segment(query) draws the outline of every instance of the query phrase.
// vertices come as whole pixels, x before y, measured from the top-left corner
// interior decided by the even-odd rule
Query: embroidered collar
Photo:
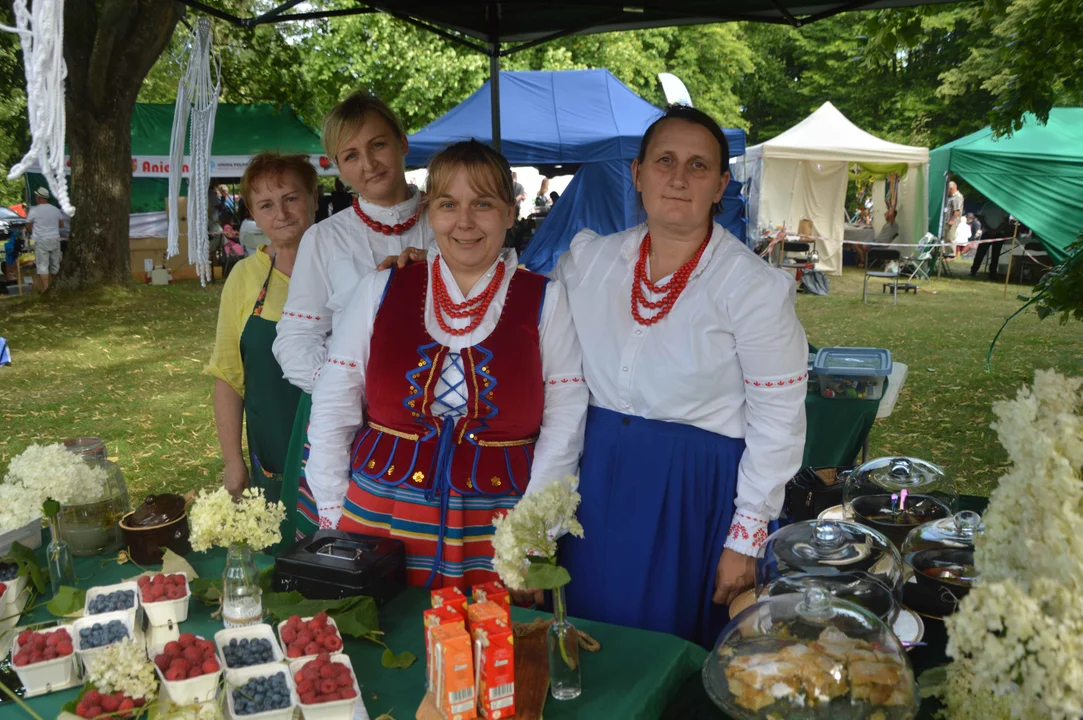
[[[420,193],[415,185],[408,185],[409,196],[407,200],[392,207],[385,207],[373,204],[358,195],[358,203],[363,211],[370,217],[379,222],[392,225],[403,222],[413,216],[417,209],[420,198]]]

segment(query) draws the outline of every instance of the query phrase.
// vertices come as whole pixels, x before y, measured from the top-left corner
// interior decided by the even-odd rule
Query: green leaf
[[[358,598],[359,602],[347,610],[342,610],[330,612],[342,634],[359,638],[379,631],[379,623],[376,605],[371,597],[363,596]]]
[[[207,605],[216,605],[221,602],[222,594],[221,579],[215,580],[204,578],[198,578],[190,583],[191,594]]]
[[[60,507],[59,502],[51,498],[47,498],[43,503],[42,510],[44,518],[53,518],[59,513]]]
[[[35,591],[40,594],[45,591],[45,575],[35,553],[31,550],[16,541],[11,546],[5,559],[15,562],[19,568],[17,576],[27,576]]]
[[[47,608],[54,616],[65,617],[76,613],[84,609],[86,592],[80,589],[69,586],[61,586],[54,597],[47,604]]]
[[[384,668],[391,669],[407,669],[418,659],[411,652],[405,651],[397,655],[391,649],[385,649],[382,655],[381,661]]]
[[[273,588],[274,568],[274,564],[259,570],[258,577],[258,582],[262,592],[265,593],[271,593]]]
[[[554,564],[554,560],[551,558],[542,556],[528,555],[527,558],[528,562],[532,564]]]
[[[948,667],[945,665],[931,668],[922,673],[918,678],[920,694],[922,698],[935,697],[940,696],[946,688]]]
[[[161,572],[168,575],[180,573],[186,574],[190,582],[191,581],[200,577],[191,565],[181,556],[168,548],[164,550]]]
[[[570,574],[563,568],[557,565],[536,563],[531,564],[526,574],[525,581],[527,587],[537,589],[552,590],[563,586],[570,582]]]

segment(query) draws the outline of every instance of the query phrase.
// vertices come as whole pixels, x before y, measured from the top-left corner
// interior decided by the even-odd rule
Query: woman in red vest
[[[589,394],[582,376],[580,352],[563,284],[519,268],[515,250],[503,248],[506,233],[515,220],[512,172],[503,156],[475,140],[451,145],[430,161],[427,184],[428,219],[437,241],[425,262],[366,276],[344,310],[314,388],[307,477],[317,503],[321,527],[399,538],[406,543],[408,580],[412,585],[465,587],[497,579],[492,569],[492,517],[544,483],[576,474]]]

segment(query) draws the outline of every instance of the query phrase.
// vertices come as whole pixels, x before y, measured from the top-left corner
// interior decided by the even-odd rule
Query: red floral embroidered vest
[[[468,388],[466,413],[453,424],[433,415],[434,391],[449,349],[433,340],[425,328],[424,317],[428,278],[428,266],[419,263],[393,273],[375,320],[366,375],[367,417],[369,422],[355,440],[352,459],[353,473],[383,484],[431,490],[439,462],[451,478],[437,479],[436,488],[449,486],[463,494],[504,495],[510,493],[522,494],[528,485],[535,441],[541,427],[544,399],[539,330],[540,313],[547,281],[544,277],[519,268],[512,277],[497,327],[482,343],[461,350],[461,365]]]

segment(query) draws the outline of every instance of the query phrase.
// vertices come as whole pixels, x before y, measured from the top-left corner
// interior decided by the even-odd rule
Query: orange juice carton
[[[510,620],[510,609],[511,603],[509,591],[499,582],[496,581],[473,586],[472,590],[472,598],[475,603],[479,603],[488,601],[496,603],[505,609],[509,614]]]
[[[453,608],[460,612],[465,619],[468,601],[462,591],[455,587],[449,587],[430,591],[431,603],[433,608],[444,607],[448,607]]]
[[[435,668],[432,652],[431,630],[436,627],[451,624],[465,629],[465,620],[459,612],[446,606],[442,606],[423,611],[423,621],[425,634],[426,656],[427,688],[431,690],[434,686]]]
[[[506,626],[491,626],[491,629],[479,626],[473,633],[477,679],[476,680],[479,716],[491,720],[498,720],[515,716],[514,655],[514,636],[511,628]]]
[[[475,629],[482,626],[493,627],[499,626],[510,627],[506,610],[496,603],[487,601],[469,605],[467,611],[467,629],[473,635]]]
[[[449,624],[433,627],[430,632],[433,646],[433,659],[436,670],[434,688],[436,704],[445,717],[454,720],[471,720],[477,717],[476,710],[475,676],[471,638],[460,624]]]

